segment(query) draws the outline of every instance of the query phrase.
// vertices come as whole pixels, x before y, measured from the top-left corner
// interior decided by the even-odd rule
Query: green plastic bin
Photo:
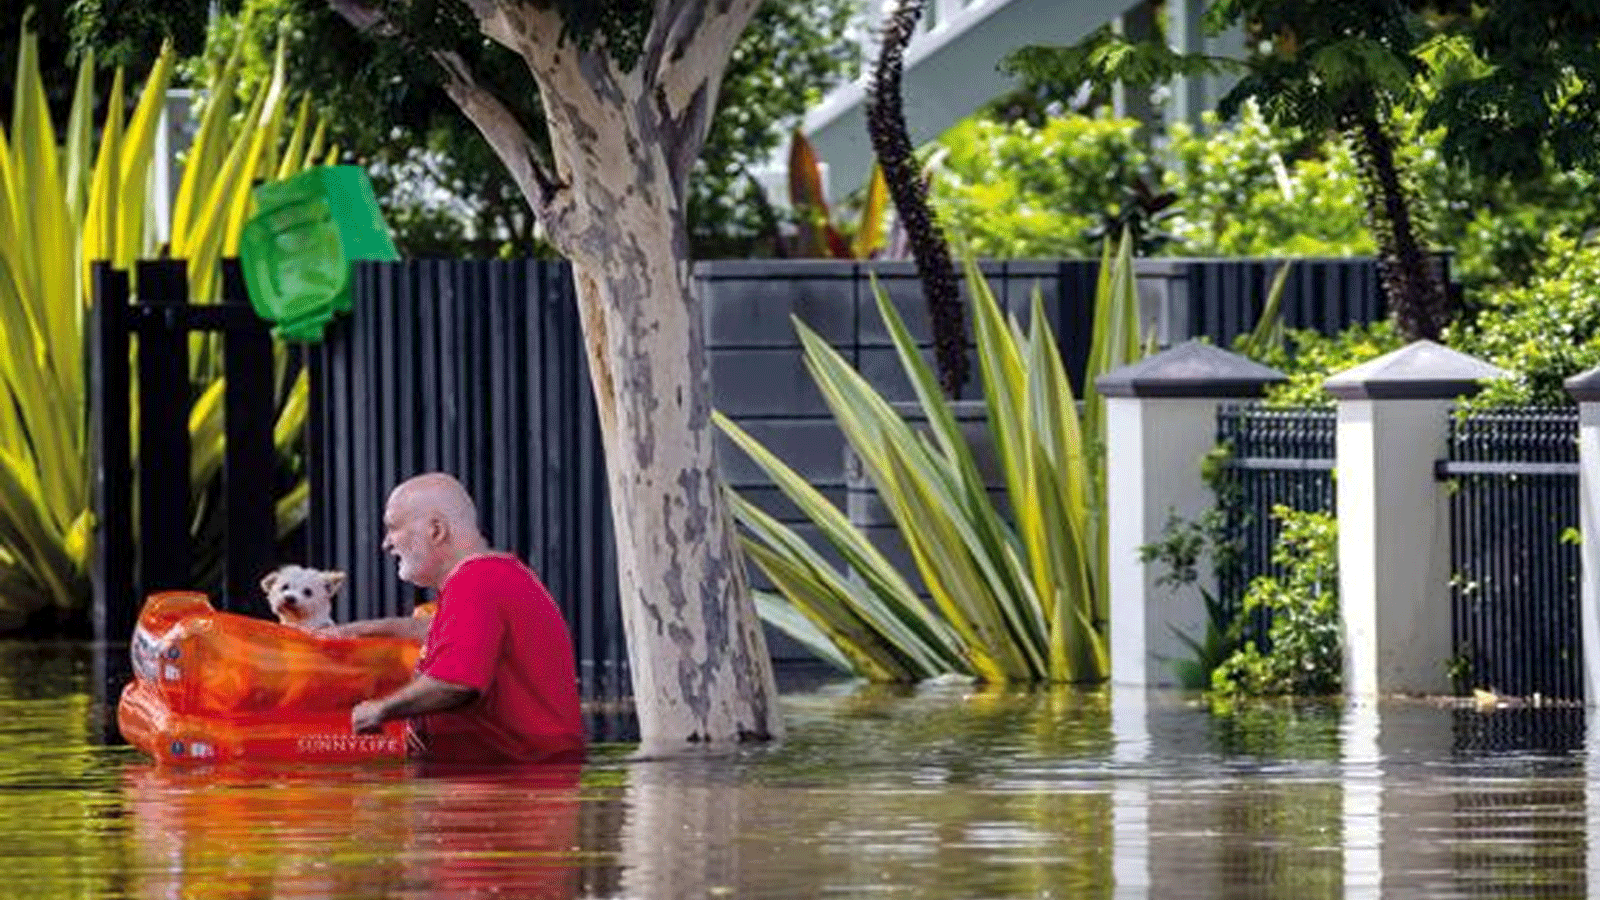
[[[350,310],[351,264],[357,260],[395,260],[399,259],[365,170],[357,166],[325,166],[308,169],[286,180],[262,184],[253,190],[257,213],[242,226],[239,254],[247,292],[257,315],[275,323],[274,335],[289,341],[321,341],[324,327],[335,314]]]

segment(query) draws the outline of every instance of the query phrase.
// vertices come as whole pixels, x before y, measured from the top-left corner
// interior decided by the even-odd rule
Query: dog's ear
[[[271,593],[277,583],[279,576],[279,572],[274,569],[261,579],[260,586],[264,593]]]
[[[340,588],[346,579],[346,573],[342,571],[328,571],[323,574],[323,580],[330,596]]]

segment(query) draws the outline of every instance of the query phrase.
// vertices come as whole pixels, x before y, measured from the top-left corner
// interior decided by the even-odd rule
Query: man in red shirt
[[[561,613],[536,575],[512,555],[491,550],[478,528],[476,508],[463,486],[449,474],[429,473],[405,481],[392,491],[385,510],[383,550],[396,556],[400,578],[424,588],[437,588],[437,610],[432,619],[396,618],[353,623],[330,630],[334,636],[392,635],[422,638],[423,645],[414,680],[388,696],[364,701],[352,708],[351,725],[356,733],[376,733],[386,720],[408,719],[408,746],[415,756],[434,762],[488,763],[581,760],[585,741],[570,634]]]

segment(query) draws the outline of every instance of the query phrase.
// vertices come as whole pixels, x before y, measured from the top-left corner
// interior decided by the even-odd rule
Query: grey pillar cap
[[[1428,340],[1419,340],[1402,348],[1336,374],[1324,381],[1324,389],[1338,400],[1385,399],[1452,399],[1477,394],[1482,388],[1483,382],[1509,377],[1511,373],[1480,359]]]
[[[1095,383],[1100,393],[1107,397],[1216,398],[1251,398],[1261,396],[1267,385],[1286,381],[1287,377],[1280,371],[1198,340],[1190,340],[1137,362],[1115,369],[1098,378]]]
[[[1589,402],[1600,401],[1600,367],[1595,367],[1565,379],[1564,385],[1569,395],[1579,402]]]

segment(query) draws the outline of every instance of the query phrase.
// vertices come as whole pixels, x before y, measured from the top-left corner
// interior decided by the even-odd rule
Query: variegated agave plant
[[[84,329],[90,298],[89,266],[101,259],[123,268],[157,251],[147,188],[155,160],[155,134],[176,61],[171,47],[165,48],[150,71],[131,114],[125,116],[123,72],[116,72],[102,125],[92,126],[94,58],[82,61],[65,134],[59,136],[50,119],[39,72],[36,37],[25,20],[17,65],[15,103],[9,134],[0,132],[0,479],[0,631],[16,628],[42,610],[68,616],[84,608],[89,594],[86,571],[92,532],[87,451]],[[284,59],[280,48],[273,80],[260,89],[244,118],[234,121],[240,49],[236,46],[227,63],[212,75],[202,92],[209,100],[187,159],[171,213],[170,256],[188,259],[192,297],[201,302],[216,298],[219,259],[235,253],[241,224],[248,214],[253,179],[284,177],[327,156],[320,127],[311,135],[309,107],[303,101],[291,123],[284,91]],[[201,497],[220,471],[223,434],[218,354],[210,341],[199,341],[195,361],[195,399],[191,413],[192,481]],[[291,455],[307,411],[304,375],[278,391],[282,400],[274,434],[280,452]],[[284,532],[304,517],[304,481],[279,500],[279,529]],[[197,529],[221,537],[216,516],[199,515]]]
[[[1009,515],[998,509],[937,380],[885,293],[878,291],[878,306],[924,412],[932,437],[920,436],[870,384],[815,333],[797,321],[808,369],[896,524],[930,596],[926,600],[830,501],[724,415],[716,422],[774,480],[839,554],[848,568],[841,572],[790,528],[730,491],[745,550],[780,593],[756,595],[763,618],[843,668],[879,681],[913,681],[953,672],[992,681],[1098,682],[1109,676],[1102,402],[1093,388],[1094,377],[1142,356],[1130,243],[1124,238],[1114,260],[1107,249],[1097,289],[1087,387],[1081,414],[1037,295],[1027,330],[1004,315],[974,262],[966,264],[990,434],[1003,475]]]

